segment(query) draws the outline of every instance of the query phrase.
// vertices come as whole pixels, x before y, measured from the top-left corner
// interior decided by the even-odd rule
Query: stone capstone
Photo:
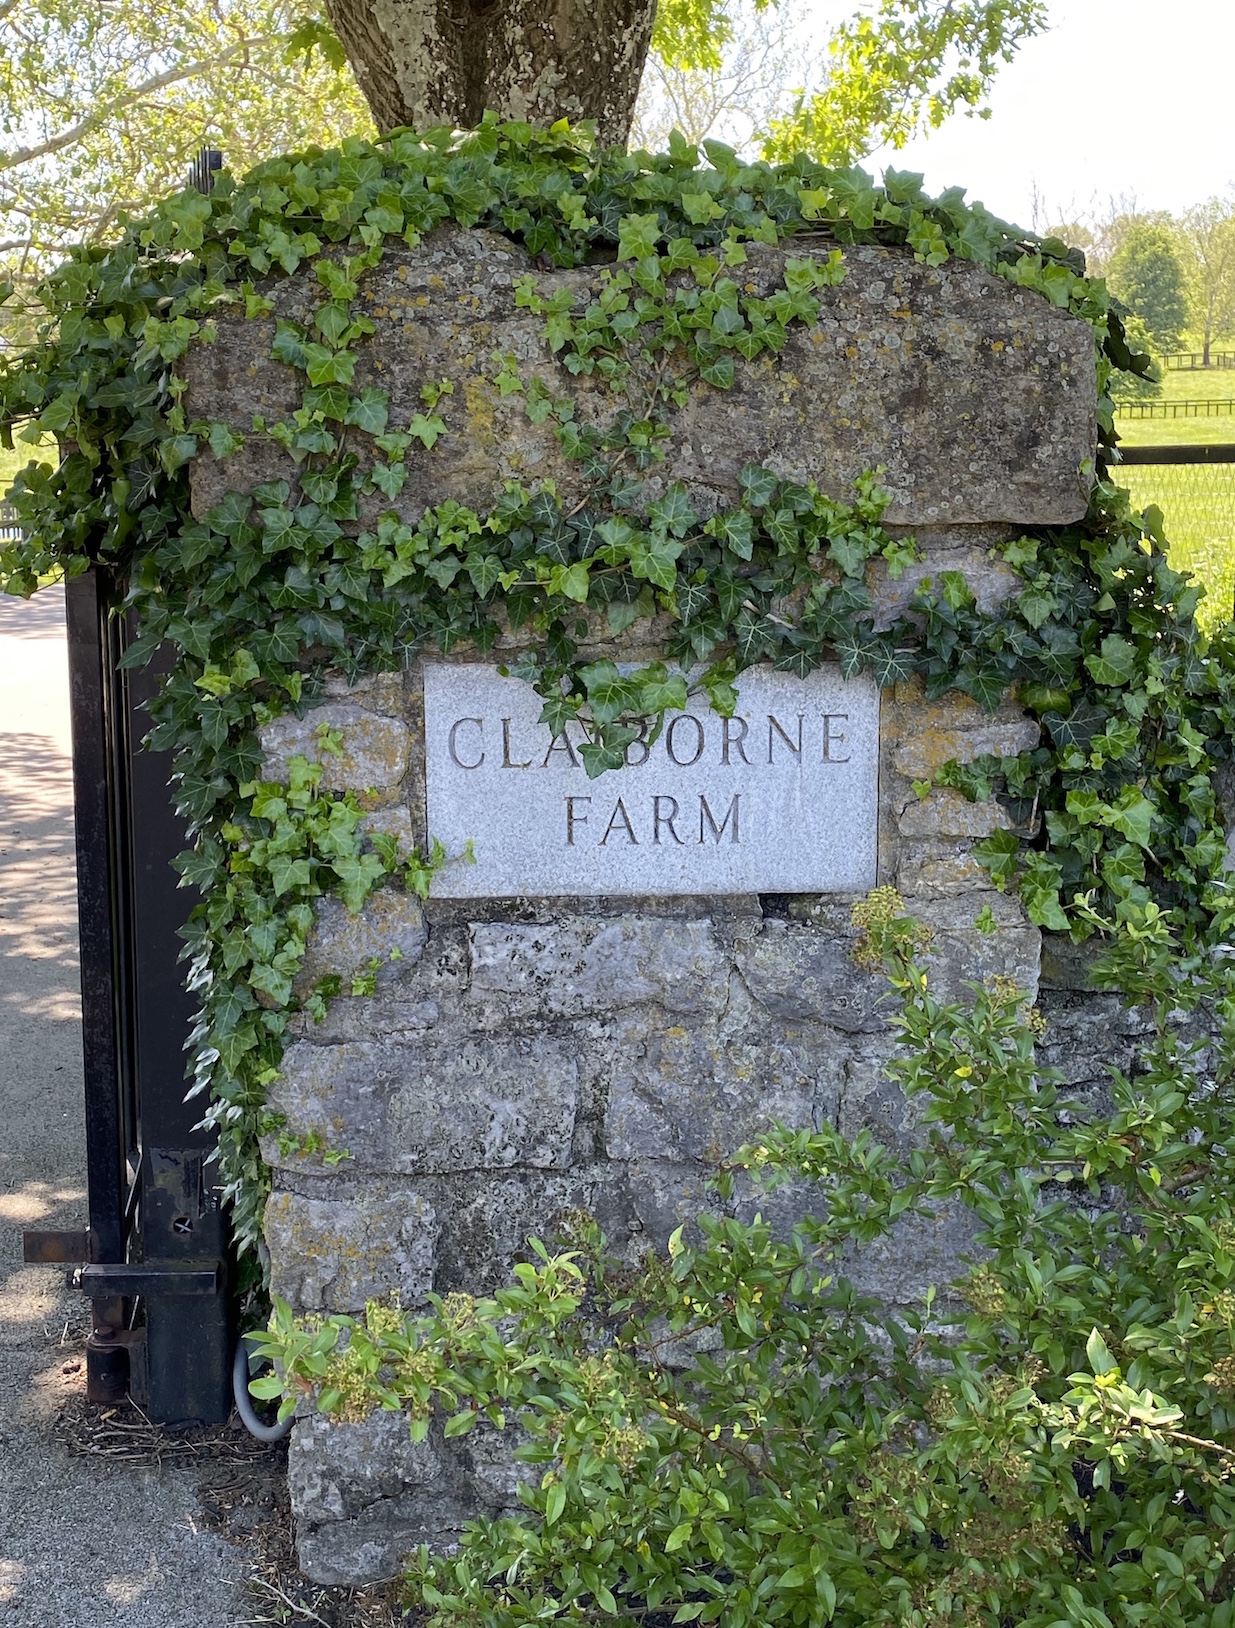
[[[820,315],[813,325],[794,324],[781,354],[739,366],[730,391],[697,384],[675,418],[673,440],[658,479],[682,481],[712,508],[736,499],[740,467],[754,461],[843,498],[864,471],[880,466],[893,502],[888,519],[905,526],[990,523],[1055,524],[1081,519],[1085,511],[1095,451],[1096,374],[1092,331],[1087,324],[971,261],[928,267],[903,248],[846,246],[844,281],[819,291]],[[442,227],[411,249],[388,246],[381,263],[364,277],[356,306],[376,330],[356,346],[355,388],[377,386],[389,393],[391,427],[402,427],[422,408],[421,387],[448,377],[456,392],[440,406],[451,434],[438,451],[408,458],[408,480],[393,506],[407,519],[450,497],[484,512],[507,481],[554,480],[568,506],[580,496],[582,469],[561,454],[551,423],[531,424],[520,393],[501,394],[492,357],[513,355],[525,384],[535,378],[574,403],[579,420],[603,424],[616,409],[598,380],[573,376],[553,358],[543,335],[543,319],[515,306],[515,283],[530,275],[542,299],[566,289],[580,307],[602,287],[600,270],[545,271],[517,244],[485,231]],[[245,436],[244,446],[221,463],[204,450],[191,466],[193,509],[201,516],[229,490],[249,491],[262,480],[297,478],[297,467],[270,437],[253,429],[254,416],[278,422],[300,407],[303,377],[270,356],[278,319],[309,326],[322,289],[307,270],[262,285],[274,305],[269,317],[248,321],[233,307],[218,310],[216,341],[192,348],[184,363],[188,418],[227,423]],[[739,275],[744,292],[764,298],[783,285],[785,259],[829,253],[809,242],[780,249],[751,243]],[[367,461],[367,437],[352,437]]]

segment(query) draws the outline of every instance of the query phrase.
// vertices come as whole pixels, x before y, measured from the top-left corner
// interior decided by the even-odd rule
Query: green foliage
[[[1179,351],[1189,317],[1187,276],[1173,234],[1167,225],[1143,221],[1130,229],[1113,258],[1106,277],[1113,292],[1141,321],[1159,354]]]
[[[8,267],[24,286],[71,242],[116,236],[122,220],[181,182],[202,145],[223,149],[231,163],[244,166],[273,151],[371,130],[371,121],[356,84],[329,32],[301,18],[295,0],[216,0],[208,6],[184,6],[169,0],[18,0],[0,5],[0,95],[4,136],[0,156],[0,284]],[[5,328],[17,327],[16,312],[8,312]]]
[[[278,1058],[311,900],[328,887],[352,907],[403,862],[339,812],[289,803],[273,847],[238,847],[260,758],[255,730],[282,709],[311,702],[329,665],[349,675],[401,667],[425,650],[490,649],[504,628],[520,629],[526,646],[512,670],[537,686],[553,731],[576,725],[590,775],[618,766],[631,743],[686,703],[688,670],[719,712],[733,710],[735,675],[757,661],[803,676],[825,658],[886,685],[919,677],[931,697],[958,687],[990,709],[1017,683],[1047,725],[1039,751],[951,772],[968,795],[1002,794],[1044,848],[1000,837],[985,852],[993,873],[1019,887],[1036,922],[1087,932],[1073,896],[1096,890],[1110,909],[1164,899],[1198,930],[1220,909],[1222,839],[1207,762],[1228,753],[1235,649],[1200,639],[1193,615],[1199,591],[1168,568],[1161,534],[1103,482],[1086,523],[1024,539],[1004,552],[1026,587],[988,614],[956,572],[920,583],[905,617],[877,630],[871,596],[878,570],[898,575],[915,550],[880,527],[885,498],[869,473],[848,503],[754,465],[742,470],[738,504],[703,520],[680,488],[646,490],[691,392],[728,388],[747,361],[780,351],[790,325],[814,320],[823,292],[843,278],[847,243],[904,243],[928,263],[971,258],[1092,324],[1103,388],[1115,367],[1137,366],[1101,292],[1078,275],[1063,244],[1027,242],[955,192],[932,201],[916,176],[891,173],[880,188],[859,170],[743,163],[712,142],[705,163],[680,139],[666,155],[598,153],[563,125],[546,132],[491,121],[465,137],[441,130],[271,160],[244,180],[172,197],[112,247],[81,249],[40,288],[47,315],[35,344],[0,367],[0,432],[37,446],[59,437],[62,460],[30,464],[13,491],[28,537],[0,549],[0,582],[28,594],[49,571],[101,566],[126,590],[141,630],[125,661],[138,666],[169,641],[180,659],[152,709],[152,745],[171,750],[195,845],[184,874],[205,895],[190,924],[193,983],[204,1001],[195,1068],[224,1137],[223,1168],[243,1243],[255,1238],[262,1194],[254,1133]],[[447,501],[410,524],[379,503],[399,494],[411,460],[439,457],[450,442],[452,380],[431,383],[407,426],[392,424],[384,391],[353,388],[355,350],[370,328],[353,304],[387,240],[410,242],[447,219],[506,233],[560,267],[602,262],[595,298],[541,297],[532,278],[517,291],[563,368],[609,385],[612,415],[593,426],[541,384],[525,387],[510,357],[494,356],[494,376],[581,466],[586,495],[567,510],[554,489],[509,486],[486,515]],[[226,425],[187,422],[176,365],[191,343],[211,341],[213,312],[235,302],[253,319],[270,309],[261,283],[304,265],[322,289],[311,324],[278,323],[273,353],[302,376],[301,406],[281,423],[254,422],[292,455],[299,477],[228,498],[199,520],[189,513],[186,465],[204,443],[224,458],[241,443]],[[584,641],[654,614],[667,618],[664,658],[633,674],[580,656]],[[775,244],[827,233],[824,251],[784,260],[783,286],[758,298],[740,280],[749,242]],[[235,936],[252,919],[265,935],[250,956]],[[350,843],[350,852],[321,846],[320,822]],[[377,519],[361,524],[361,502],[377,494]],[[414,864],[422,883],[442,856]]]
[[[330,891],[355,913],[375,886],[398,883],[424,897],[447,856],[438,843],[427,857],[399,854],[394,838],[376,832],[367,843],[358,828],[364,814],[355,797],[320,794],[321,765],[297,755],[288,761],[289,784],[247,780],[235,787],[236,802],[203,832],[194,850],[176,861],[185,882],[205,895],[186,928],[190,988],[201,992],[203,1004],[190,1044],[197,1074],[192,1094],[206,1095],[205,1120],[216,1129],[235,1235],[242,1248],[252,1247],[259,1236],[269,1177],[258,1151],[258,1135],[280,1131],[282,1121],[265,1110],[266,1091],[277,1075],[291,1006],[301,1006],[320,1021],[335,990],[323,981],[300,1000],[293,996],[318,898]],[[253,719],[252,681],[259,676],[248,650],[240,650],[225,673],[208,665],[194,683],[184,672],[173,676],[159,731],[174,731],[176,702],[195,704],[190,688],[203,691],[243,721]],[[318,733],[323,754],[340,750],[327,731]],[[325,1153],[327,1163],[347,1155]],[[206,730],[217,715],[206,711]],[[322,1151],[304,1142],[299,1151]],[[216,729],[226,735],[227,715]],[[285,1155],[292,1145],[280,1138]]]
[[[1020,43],[1046,27],[1046,0],[882,0],[872,11],[860,11],[837,30],[829,44],[832,61],[824,91],[808,97],[800,95],[791,113],[774,121],[764,148],[768,158],[786,158],[803,149],[826,163],[847,164],[884,142],[898,150],[922,127],[937,128],[959,108],[988,117],[982,105],[1000,65],[1011,60]]]
[[[923,1132],[913,1147],[891,1148],[832,1129],[777,1132],[737,1156],[715,1185],[749,1215],[766,1192],[792,1183],[796,1208],[814,1211],[787,1235],[764,1219],[715,1214],[633,1268],[611,1257],[585,1217],[562,1254],[535,1243],[511,1285],[486,1301],[450,1294],[421,1317],[373,1303],[364,1317],[297,1323],[281,1303],[261,1347],[283,1374],[258,1383],[258,1393],[356,1420],[378,1407],[405,1412],[413,1438],[510,1430],[528,1474],[519,1517],[476,1522],[454,1556],[418,1554],[407,1587],[432,1628],[506,1628],[547,1621],[766,1624],[1087,1628],[1229,1628],[1235,1584],[1235,1213],[1231,1178],[1235,985],[1228,961],[1187,956],[1155,907],[1136,913],[1117,937],[1100,979],[1143,1003],[1150,1037],[1137,1077],[1112,1076],[1108,1102],[1069,1101],[1033,1053],[1040,1020],[1005,978],[975,990],[971,1007],[938,1003],[918,957],[924,937],[889,888],[857,907],[868,964],[882,963],[902,1004],[893,1074],[917,1109]],[[894,1248],[945,1210],[968,1217],[973,1252],[958,1282],[895,1311],[862,1294],[847,1274],[863,1247]],[[1216,1064],[1182,1034],[1181,1017],[1203,1010],[1222,1035]]]

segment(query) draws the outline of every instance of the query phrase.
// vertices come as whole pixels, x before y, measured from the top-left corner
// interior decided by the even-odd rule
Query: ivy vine
[[[589,774],[619,766],[630,743],[687,702],[689,669],[718,712],[733,712],[737,674],[757,661],[803,676],[825,659],[888,684],[920,676],[930,697],[956,687],[992,709],[1011,688],[1044,722],[1043,745],[1016,758],[949,766],[940,779],[973,797],[1002,796],[1032,842],[1001,831],[977,850],[997,879],[1019,889],[1033,920],[1054,930],[1090,931],[1079,896],[1117,912],[1159,898],[1186,932],[1203,935],[1226,922],[1223,839],[1209,767],[1230,754],[1235,648],[1228,632],[1206,640],[1194,620],[1201,589],[1170,568],[1158,516],[1138,516],[1106,475],[1112,452],[1111,372],[1147,367],[1063,243],[1026,238],[953,191],[931,200],[915,175],[828,170],[811,161],[747,164],[721,144],[672,141],[668,154],[595,152],[584,133],[488,122],[465,137],[438,130],[278,158],[204,196],[188,190],[125,227],[117,243],[80,249],[40,287],[43,316],[32,344],[0,362],[0,439],[61,444],[58,462],[32,461],[11,494],[26,535],[0,549],[0,584],[28,595],[49,572],[105,567],[120,585],[140,631],[124,660],[138,666],[169,641],[181,656],[152,708],[151,747],[171,750],[194,845],[179,866],[204,897],[187,926],[192,985],[203,1001],[193,1050],[241,1247],[258,1241],[267,1180],[257,1136],[279,1128],[265,1106],[292,1008],[330,996],[295,993],[316,900],[329,891],[357,910],[374,886],[427,888],[446,854],[401,854],[390,838],[363,834],[356,800],[322,795],[315,766],[294,761],[287,786],[262,781],[257,730],[280,711],[311,704],[329,667],[349,675],[400,668],[425,649],[491,648],[504,629],[523,629],[526,647],[511,669],[537,686],[551,730],[581,724]],[[847,503],[754,465],[742,469],[739,503],[703,519],[678,485],[646,503],[640,477],[664,458],[676,411],[695,387],[729,388],[740,365],[783,346],[790,326],[815,320],[819,290],[844,278],[847,244],[904,245],[929,264],[970,258],[1091,324],[1097,354],[1102,465],[1084,523],[1038,530],[1002,550],[1024,587],[988,614],[956,572],[922,583],[900,621],[877,630],[868,567],[877,556],[897,575],[915,551],[880,525],[887,499],[871,472]],[[510,484],[486,514],[447,501],[408,524],[391,509],[362,526],[361,499],[399,496],[411,459],[430,457],[449,432],[452,380],[431,383],[407,425],[392,425],[384,392],[354,385],[356,354],[373,325],[354,308],[362,281],[390,243],[413,244],[444,220],[504,233],[557,268],[603,264],[595,298],[541,297],[532,278],[516,289],[563,368],[608,382],[615,411],[602,429],[579,423],[570,404],[495,354],[495,384],[554,432],[587,481],[583,503]],[[209,342],[220,304],[240,300],[250,319],[270,313],[266,279],[310,268],[321,295],[310,324],[278,323],[272,353],[303,376],[301,404],[285,421],[253,423],[292,454],[299,473],[190,516],[186,465],[203,445],[225,458],[242,443],[228,425],[187,422],[176,365],[193,342]],[[599,627],[615,635],[652,612],[669,618],[662,659],[630,674],[580,653]],[[772,243],[811,239],[770,297],[752,298],[732,275],[752,242]],[[374,451],[363,469],[353,447],[360,434]]]

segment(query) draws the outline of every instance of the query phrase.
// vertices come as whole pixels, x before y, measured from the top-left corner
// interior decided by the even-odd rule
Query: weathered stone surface
[[[971,262],[953,260],[937,268],[915,262],[909,250],[858,245],[844,249],[847,276],[838,287],[821,290],[818,322],[793,328],[781,356],[739,367],[732,391],[697,386],[680,414],[663,478],[685,480],[705,502],[733,498],[741,465],[757,461],[843,497],[864,470],[883,464],[895,521],[905,525],[994,522],[1049,525],[1082,517],[1090,478],[1077,473],[1094,455],[1095,361],[1090,327]],[[578,492],[582,471],[561,456],[549,426],[528,423],[519,394],[503,398],[493,380],[492,353],[515,355],[525,382],[536,376],[576,401],[579,417],[595,422],[615,410],[595,381],[574,378],[550,359],[541,319],[515,309],[512,285],[530,272],[545,298],[564,286],[581,300],[599,287],[600,271],[539,272],[522,248],[490,233],[442,228],[415,249],[392,248],[363,282],[359,304],[377,331],[359,345],[355,386],[379,385],[391,394],[391,424],[404,425],[421,406],[420,387],[446,376],[457,385],[444,413],[453,435],[439,451],[409,459],[409,479],[396,505],[407,516],[448,497],[484,509],[499,495],[504,479],[555,479],[568,501]],[[281,420],[300,405],[300,375],[269,357],[277,319],[309,322],[321,290],[307,271],[269,282],[271,317],[248,323],[233,309],[219,309],[217,342],[195,347],[185,360],[188,417],[230,423],[248,436],[244,448],[221,465],[204,451],[191,469],[195,513],[203,513],[229,489],[246,490],[273,476],[295,477],[296,469],[269,438],[251,431],[254,414]],[[827,248],[749,246],[743,289],[764,297],[782,285],[785,256],[827,252]]]
[[[338,897],[328,896],[319,901],[315,925],[307,943],[305,959],[297,983],[297,990],[307,990],[326,973],[342,975],[346,991],[351,976],[369,971],[368,962],[375,957],[380,964],[377,970],[378,988],[384,988],[417,962],[424,948],[427,936],[422,905],[416,896],[382,888],[370,896],[361,912],[352,916]]]
[[[756,937],[737,940],[735,962],[753,996],[774,1016],[787,1019],[810,1019],[847,1032],[883,1032],[890,1011],[885,980],[856,967],[851,956],[854,934],[836,939],[810,927],[775,920],[765,922]]]
[[[911,779],[929,779],[951,759],[965,764],[982,755],[1011,756],[1037,748],[1042,734],[1037,721],[1029,717],[1013,720],[984,720],[980,713],[966,726],[936,724],[925,708],[924,715],[916,721],[913,733],[900,741],[894,751],[893,764],[897,772]]]
[[[826,1031],[784,1028],[778,1032],[700,1030],[666,1022],[662,1016],[620,1018],[612,1030],[617,1052],[605,1121],[606,1152],[614,1159],[696,1160],[725,1154],[779,1122],[794,1126],[810,1126],[832,1116],[838,1092],[838,1058],[826,1043]]]
[[[471,924],[471,993],[475,998],[510,997],[522,1009],[540,1010],[552,1016],[580,1015],[652,1001],[674,1013],[719,1012],[727,997],[730,966],[717,941],[710,919],[683,921],[625,915],[614,920],[573,920],[533,925],[493,922]]]
[[[299,1513],[310,1521],[330,1520],[353,1514],[380,1499],[394,1499],[410,1490],[440,1487],[445,1479],[445,1467],[433,1441],[411,1442],[404,1414],[378,1409],[362,1421],[332,1423],[319,1414],[310,1412],[298,1419],[290,1441],[288,1473]]]
[[[860,1292],[875,1295],[888,1304],[922,1308],[926,1291],[932,1286],[944,1292],[963,1270],[961,1257],[974,1252],[973,1237],[979,1226],[976,1217],[957,1202],[936,1205],[934,1219],[916,1215],[902,1217],[886,1236],[854,1250],[846,1257],[845,1271]]]
[[[939,999],[947,1001],[969,1001],[972,997],[971,985],[985,983],[997,976],[1011,979],[1033,1000],[1037,993],[1041,934],[1039,929],[1027,924],[1023,927],[998,929],[988,933],[975,928],[938,931],[926,959],[932,993]]]
[[[418,833],[410,811],[405,804],[399,803],[365,814],[358,824],[358,830],[367,835],[378,832],[394,837],[400,856],[410,857],[412,851],[420,846]]]
[[[414,1035],[318,1046],[294,1041],[285,1054],[281,1076],[271,1093],[271,1104],[286,1115],[289,1132],[299,1137],[316,1130],[328,1149],[349,1152],[361,1168],[402,1173],[481,1169],[565,1167],[570,1161],[579,1071],[573,1045],[554,1038],[461,1038],[435,1046]],[[283,1161],[272,1138],[265,1141],[266,1157],[276,1163]]]
[[[265,778],[283,783],[288,781],[287,759],[298,755],[322,766],[321,789],[374,794],[373,804],[391,801],[407,772],[411,742],[407,725],[400,718],[378,715],[352,702],[330,702],[308,710],[302,719],[290,713],[279,716],[263,727],[258,738],[267,759],[263,771]],[[342,749],[339,753],[322,752],[318,731],[324,726],[342,733]]]
[[[971,802],[960,793],[949,789],[932,790],[923,800],[915,798],[908,802],[899,817],[898,825],[901,835],[908,837],[958,837],[981,838],[1001,829],[1011,829],[1013,824],[1006,810],[993,798],[983,802]]]
[[[352,1156],[337,1166],[264,1140],[276,1181],[266,1223],[274,1286],[303,1311],[356,1310],[372,1294],[493,1290],[536,1237],[566,1239],[586,1210],[630,1261],[706,1211],[765,1216],[783,1232],[823,1200],[805,1185],[768,1195],[745,1183],[724,1207],[707,1185],[708,1158],[758,1136],[773,1122],[863,1130],[904,1151],[922,1136],[921,1111],[886,1075],[896,1044],[882,981],[849,961],[851,895],[875,878],[896,883],[933,934],[929,985],[942,999],[967,999],[966,984],[1001,974],[1034,991],[1040,935],[972,857],[973,841],[1009,823],[1005,811],[940,788],[917,800],[907,781],[930,779],[946,761],[1036,747],[1040,726],[1011,700],[991,715],[955,692],[930,703],[915,680],[880,699],[878,804],[823,833],[833,845],[868,845],[871,875],[825,894],[817,881],[698,883],[674,891],[625,872],[569,902],[537,872],[457,902],[449,878],[426,907],[394,890],[376,893],[356,919],[324,900],[299,988],[330,970],[348,980],[379,958],[377,994],[336,1000],[320,1025],[298,1013],[271,1102],[292,1135]],[[701,514],[736,498],[740,465],[755,460],[842,497],[861,470],[884,464],[894,526],[919,532],[924,557],[895,581],[878,561],[868,581],[880,617],[903,614],[920,579],[958,569],[989,611],[1020,587],[998,548],[1022,526],[1078,519],[1086,506],[1095,386],[1091,330],[971,263],[919,266],[905,250],[846,248],[847,277],[779,356],[740,369],[732,392],[698,387],[677,417],[666,462],[651,471],[646,496],[682,479]],[[541,320],[514,308],[513,283],[530,270],[544,294],[564,285],[584,299],[602,271],[543,272],[501,237],[445,229],[414,250],[392,249],[365,282],[359,303],[378,330],[359,346],[356,383],[388,389],[396,427],[421,408],[420,385],[448,376],[457,388],[441,405],[451,433],[434,453],[413,452],[398,508],[407,519],[448,496],[485,510],[508,480],[555,480],[569,505],[578,499],[582,469],[493,382],[495,350],[575,402],[580,421],[602,423],[617,407],[598,381],[568,376],[545,349]],[[417,1543],[450,1544],[469,1516],[510,1506],[519,1474],[509,1438],[490,1431],[412,1446],[403,1417],[379,1413],[358,1426],[308,1416],[297,1424],[289,1465],[302,1565],[318,1581],[359,1583],[390,1575]],[[342,732],[343,755],[323,757],[323,789],[361,794],[367,832],[388,831],[406,850],[433,830],[425,752],[425,667],[402,674],[325,678],[319,706],[264,728],[268,777],[283,778],[290,755],[320,759],[320,725]],[[225,492],[297,473],[271,438],[250,432],[254,412],[273,422],[299,405],[300,378],[267,355],[277,317],[306,321],[321,295],[310,275],[270,281],[272,319],[248,325],[223,312],[218,342],[187,357],[190,417],[231,422],[248,438],[225,464],[203,452],[190,472],[198,514]],[[1090,1102],[1102,1096],[1109,1061],[1130,1070],[1142,1035],[1115,999],[1068,988],[1043,991],[1050,1028],[1043,1052]],[[918,1304],[927,1284],[948,1285],[973,1232],[960,1208],[905,1223],[848,1263],[861,1287],[893,1304]],[[662,653],[665,618],[641,620],[616,642],[594,624],[587,650],[639,663]],[[786,251],[753,246],[741,279],[757,294],[777,285]],[[814,843],[805,778],[801,821],[785,842]],[[501,732],[502,707],[485,749],[523,761]],[[580,796],[617,791],[582,777]],[[525,635],[504,632],[497,651],[512,651]],[[386,503],[365,498],[364,523]],[[362,466],[373,449],[355,434]]]
[[[423,1540],[451,1540],[463,1522],[455,1505],[450,1467],[432,1442],[411,1443],[404,1415],[379,1409],[361,1423],[336,1423],[312,1412],[297,1420],[290,1442],[288,1464],[289,1489],[297,1518],[298,1553],[302,1570],[318,1583],[363,1583],[395,1576],[405,1555]]]
[[[403,716],[407,705],[403,674],[394,672],[363,674],[350,681],[347,676],[339,672],[329,672],[322,682],[322,697],[328,701],[341,701],[354,704],[379,715],[395,717]]]
[[[942,843],[908,845],[902,855],[897,877],[897,885],[916,910],[919,899],[928,899],[996,888],[990,873],[973,858],[968,844],[955,843],[950,849]]]
[[[274,1192],[267,1204],[263,1231],[270,1255],[271,1291],[306,1311],[359,1313],[369,1299],[381,1299],[396,1291],[405,1307],[422,1303],[432,1287],[438,1226],[434,1208],[420,1192],[403,1189],[380,1192],[363,1191],[342,1199],[315,1199],[287,1192]]]
[[[893,578],[882,562],[875,570],[874,602],[877,614],[877,626],[884,627],[912,611],[913,596],[923,581],[929,580],[935,590],[939,591],[939,578],[943,572],[960,572],[973,593],[979,609],[988,614],[994,613],[1002,604],[1025,586],[1024,579],[999,556],[997,549],[981,546],[979,542],[959,541],[957,531],[947,534],[948,547],[928,535],[917,537],[923,548],[923,558],[905,568],[899,577]]]

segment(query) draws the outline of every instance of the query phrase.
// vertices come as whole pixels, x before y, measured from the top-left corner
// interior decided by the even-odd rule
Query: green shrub
[[[1129,909],[1098,981],[1143,1003],[1149,1020],[1141,1073],[1113,1078],[1103,1104],[1068,1103],[1034,1056],[1040,1018],[1006,979],[976,990],[971,1008],[937,1003],[920,960],[924,937],[892,890],[882,888],[857,908],[866,958],[882,963],[902,1004],[894,1075],[920,1113],[918,1145],[899,1151],[834,1130],[776,1132],[717,1174],[720,1198],[792,1183],[799,1213],[813,1190],[815,1211],[785,1236],[764,1219],[709,1218],[634,1269],[611,1257],[586,1221],[563,1254],[538,1245],[493,1300],[447,1295],[424,1317],[373,1304],[364,1318],[297,1324],[281,1305],[264,1346],[285,1377],[263,1383],[289,1410],[308,1393],[324,1411],[361,1419],[376,1405],[406,1411],[413,1437],[462,1435],[481,1422],[517,1431],[528,1472],[521,1517],[475,1523],[455,1556],[418,1555],[408,1574],[409,1597],[437,1628],[624,1619],[659,1624],[1020,1625],[1228,1627],[1235,1588],[1235,1370],[1231,1161],[1235,986],[1225,958],[1184,959],[1156,907]],[[847,1274],[860,1250],[948,1206],[968,1212],[974,1230],[970,1264],[941,1297],[926,1283],[916,1306],[888,1308],[860,1294]],[[1215,1051],[1186,1038],[1189,1029],[1221,1035]]]

